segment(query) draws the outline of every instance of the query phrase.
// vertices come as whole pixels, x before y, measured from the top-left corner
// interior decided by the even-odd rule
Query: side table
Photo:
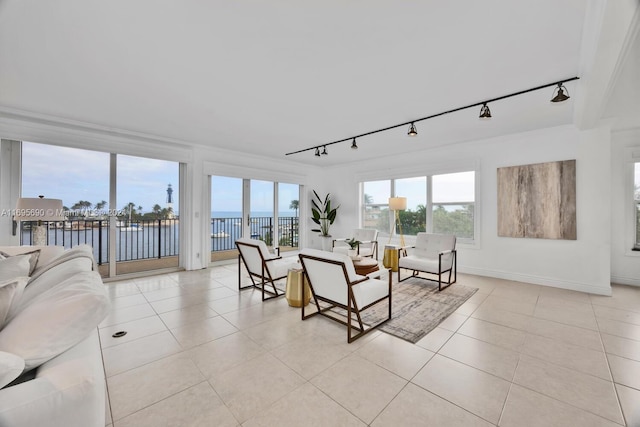
[[[293,307],[303,307],[302,283],[304,282],[304,306],[309,304],[311,297],[311,291],[305,275],[304,277],[303,269],[289,269],[287,276],[285,295],[285,297],[289,305]]]
[[[359,259],[353,260],[353,264],[355,268],[356,274],[361,275],[366,275],[374,272],[379,270],[378,261],[372,258],[364,257]]]
[[[395,245],[385,245],[384,251],[383,264],[385,268],[391,268],[392,272],[398,272],[398,256],[399,246]]]

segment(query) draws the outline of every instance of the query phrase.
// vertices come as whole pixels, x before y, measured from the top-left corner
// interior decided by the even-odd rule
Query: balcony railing
[[[116,228],[116,262],[142,260],[175,256],[179,255],[179,219],[160,220],[118,221]],[[47,228],[47,244],[63,246],[68,249],[83,244],[92,246],[96,262],[101,265],[109,262],[110,241],[109,236],[109,220],[95,219],[70,219],[65,221],[43,223]],[[242,218],[211,218],[211,252],[235,250],[235,240],[242,236]],[[278,217],[279,246],[298,247],[299,217]],[[273,245],[273,217],[252,217],[250,221],[251,238],[263,240],[269,245]],[[21,226],[21,245],[31,245],[33,241],[32,228],[37,222],[22,221]]]
[[[235,249],[235,239],[242,237],[243,219],[239,217],[228,217],[226,218],[211,218],[211,252],[232,250]],[[299,217],[278,217],[278,229],[279,241],[277,246],[283,246],[298,247],[299,221]],[[273,246],[273,236],[274,232],[273,227],[274,217],[251,217],[249,221],[251,238],[262,240],[269,246]]]
[[[173,219],[159,220],[119,221],[116,227],[116,262],[159,258],[179,255],[179,219]],[[69,248],[83,244],[87,244],[93,247],[94,257],[99,266],[109,262],[109,220],[70,219],[63,221],[44,223],[47,228],[47,244],[63,246]],[[34,222],[22,222],[21,233],[21,244],[28,245],[33,243],[32,226],[38,224]]]

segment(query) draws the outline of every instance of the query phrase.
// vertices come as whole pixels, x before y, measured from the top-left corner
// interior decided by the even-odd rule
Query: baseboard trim
[[[640,287],[640,279],[634,277],[634,278],[630,277],[616,276],[615,275],[611,277],[611,282],[614,283],[623,285],[636,286]]]
[[[459,267],[458,271],[461,273],[471,274],[521,282],[576,291],[607,296],[612,296],[611,285],[605,288],[596,286],[589,284],[539,276],[495,270],[491,270],[471,267]]]

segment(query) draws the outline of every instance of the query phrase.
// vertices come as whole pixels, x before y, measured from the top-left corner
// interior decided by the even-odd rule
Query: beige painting
[[[498,192],[498,236],[551,239],[577,240],[576,223],[576,160],[571,160],[554,162],[499,168],[497,172]]]

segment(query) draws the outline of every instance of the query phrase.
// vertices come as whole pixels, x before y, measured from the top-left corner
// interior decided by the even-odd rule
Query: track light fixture
[[[408,132],[408,136],[417,136],[417,134],[418,134],[415,126],[413,122],[412,121]]]
[[[579,79],[577,76],[527,89],[479,102],[455,108],[410,121],[382,128],[328,143],[286,153],[287,156],[315,149],[315,156],[320,156],[320,147],[323,148],[322,154],[327,155],[327,146],[343,142],[352,140],[351,148],[358,149],[355,139],[374,134],[405,126],[410,125],[408,133],[409,136],[417,136],[417,131],[415,125],[416,122],[427,120],[466,109],[481,106],[480,119],[489,119],[491,115],[488,104],[493,102],[549,87],[556,86],[551,102],[556,103],[563,102],[570,98],[567,90],[563,83],[569,82]]]
[[[568,91],[564,86],[561,81],[561,83],[558,83],[558,87],[554,90],[552,98],[550,101],[553,103],[557,103],[567,101],[570,97]]]
[[[479,118],[482,120],[487,120],[491,118],[492,117],[491,114],[490,110],[487,104],[485,103],[484,103],[480,111]]]

